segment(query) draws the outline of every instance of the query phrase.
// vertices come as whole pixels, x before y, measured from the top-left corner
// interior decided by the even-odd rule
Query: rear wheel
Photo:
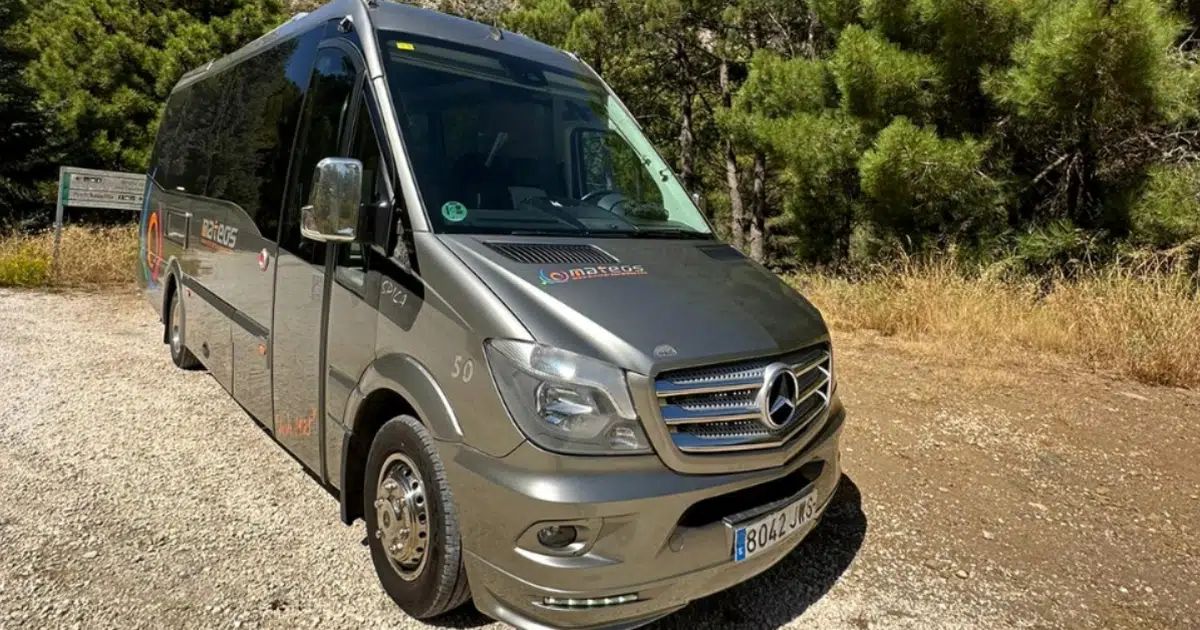
[[[199,367],[200,363],[185,345],[185,319],[184,308],[178,290],[172,293],[169,307],[167,329],[167,336],[172,360],[177,367],[190,370]]]
[[[368,542],[374,566],[384,590],[410,616],[421,619],[439,616],[464,604],[470,596],[463,562],[461,539],[446,475],[430,434],[412,416],[400,416],[387,422],[375,436],[367,460],[363,498]]]

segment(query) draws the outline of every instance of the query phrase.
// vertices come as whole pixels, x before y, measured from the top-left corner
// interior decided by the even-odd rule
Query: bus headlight
[[[590,455],[613,455],[650,453],[651,448],[635,412],[623,372],[613,365],[557,348],[517,340],[489,340],[485,346],[491,372],[511,416],[527,438],[542,448],[560,453]]]

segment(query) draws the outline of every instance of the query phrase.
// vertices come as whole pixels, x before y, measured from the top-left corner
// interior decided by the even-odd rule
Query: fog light
[[[556,549],[561,549],[575,542],[577,538],[577,531],[575,527],[569,525],[563,526],[553,525],[544,528],[539,531],[537,535],[539,543],[549,548]]]
[[[554,608],[570,609],[593,608],[611,606],[625,604],[634,602],[638,600],[638,594],[634,593],[609,597],[587,598],[564,598],[544,597],[542,603],[546,606]]]

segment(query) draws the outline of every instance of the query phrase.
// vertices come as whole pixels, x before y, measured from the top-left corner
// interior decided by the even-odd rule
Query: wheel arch
[[[461,442],[463,437],[460,426],[447,397],[430,372],[413,357],[401,354],[391,354],[377,358],[364,372],[349,399],[343,417],[346,421],[347,436],[342,445],[340,508],[341,520],[347,525],[362,516],[362,496],[367,455],[375,435],[387,421],[399,415],[412,415],[439,441]]]
[[[169,317],[170,319],[169,307],[172,297],[179,289],[180,284],[182,283],[180,266],[177,259],[173,257],[167,262],[166,269],[167,269],[165,286],[162,295],[162,302],[159,310],[161,323],[163,324],[163,343],[169,343]]]

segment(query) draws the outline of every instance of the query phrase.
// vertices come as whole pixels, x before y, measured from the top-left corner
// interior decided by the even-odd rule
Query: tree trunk
[[[744,250],[746,243],[746,231],[744,205],[740,189],[740,183],[737,160],[732,138],[727,136],[725,140],[725,155],[726,181],[729,191],[731,207],[731,240],[734,247],[740,250]],[[723,105],[727,110],[731,107],[732,99],[731,88],[729,78],[729,65],[727,60],[722,59],[719,74]]]
[[[814,59],[818,58],[817,43],[817,30],[819,23],[816,13],[812,8],[810,3],[807,19],[805,54],[807,58]]]
[[[679,139],[679,174],[681,183],[686,191],[690,194],[694,192],[694,146],[693,123],[693,99],[691,94],[685,91],[681,95],[680,101],[681,119]]]
[[[750,214],[749,238],[750,258],[762,264],[765,260],[765,251],[766,231],[765,227],[766,199],[765,183],[766,177],[766,157],[762,151],[756,151],[754,155],[754,164],[752,198],[752,210]]]
[[[753,157],[752,187],[750,205],[746,220],[748,224],[747,244],[750,258],[760,263],[765,263],[766,230],[765,225],[766,203],[766,154],[760,149],[756,147]],[[751,49],[758,50],[763,39],[762,35],[758,28],[754,28],[750,34]]]

